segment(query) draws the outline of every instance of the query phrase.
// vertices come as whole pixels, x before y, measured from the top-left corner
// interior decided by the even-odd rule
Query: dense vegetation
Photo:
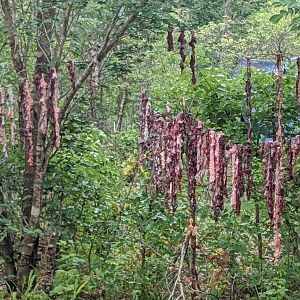
[[[294,140],[300,133],[296,88],[297,69],[294,57],[300,56],[299,27],[299,1],[282,1],[250,0],[225,1],[97,0],[1,0],[0,55],[0,84],[5,98],[9,98],[8,91],[14,92],[15,144],[11,143],[10,114],[6,118],[6,126],[2,127],[2,105],[0,100],[0,159],[0,299],[258,299],[299,300],[300,273],[299,224],[300,174],[299,161],[293,179],[284,182],[286,204],[281,229],[283,251],[278,264],[274,264],[274,234],[264,195],[264,164],[260,151],[261,142],[275,140],[278,127],[278,107],[277,72],[262,71],[252,67],[251,85],[253,141],[252,162],[253,189],[250,202],[243,195],[240,215],[235,214],[230,207],[230,196],[224,200],[224,209],[217,221],[212,214],[211,196],[207,188],[197,188],[197,212],[195,218],[196,277],[192,273],[193,248],[184,247],[189,226],[189,155],[183,154],[182,192],[177,194],[177,211],[173,213],[164,208],[164,192],[156,192],[148,151],[143,164],[139,158],[139,109],[141,92],[146,91],[154,111],[166,118],[166,106],[171,108],[171,119],[182,112],[189,113],[208,127],[225,134],[227,140],[246,145],[248,137],[248,111],[245,87],[248,74],[241,62],[245,57],[275,61],[275,54],[281,54],[285,70],[282,80],[283,93],[282,118],[283,137]],[[196,83],[191,81],[190,58],[193,53],[192,47],[185,46],[186,59],[180,67],[183,58],[177,40],[181,31],[185,31],[185,37],[189,43],[193,30],[198,38],[194,48]],[[174,51],[168,51],[167,36],[169,30],[174,35]],[[1,132],[6,129],[7,158]],[[182,281],[177,289],[178,273]],[[33,122],[28,121],[28,110]]]

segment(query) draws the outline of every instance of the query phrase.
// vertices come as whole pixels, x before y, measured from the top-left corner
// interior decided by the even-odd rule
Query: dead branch
[[[71,0],[68,0],[67,5],[67,7],[64,15],[64,19],[61,27],[61,31],[59,32],[54,54],[59,61],[62,55],[63,49],[67,36],[69,27],[70,19],[72,13],[73,5],[74,5]]]
[[[169,296],[168,300],[172,300],[175,295],[176,289],[178,286],[181,294],[175,299],[177,300],[181,299],[185,300],[184,288],[183,285],[181,275],[183,267],[185,255],[186,255],[186,250],[188,246],[191,236],[191,234],[190,227],[186,234],[184,241],[181,248],[180,260],[177,274],[176,275],[176,279],[171,293]]]

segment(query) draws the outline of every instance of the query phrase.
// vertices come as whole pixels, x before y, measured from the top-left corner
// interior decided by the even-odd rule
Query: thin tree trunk
[[[196,299],[197,295],[197,294],[195,291],[197,287],[197,286],[196,282],[198,278],[197,274],[196,265],[196,259],[197,255],[196,250],[196,235],[192,235],[191,238],[191,267],[192,283],[192,287],[194,291],[193,291],[191,295],[192,299]]]
[[[35,174],[35,166],[30,166],[27,161],[28,161],[28,157],[26,152],[25,155],[25,163],[24,182],[24,186],[22,198],[22,210],[23,222],[24,226],[28,226],[29,222],[30,215],[32,202],[33,192],[33,185]],[[36,140],[33,134],[33,138],[34,146]],[[35,151],[33,154],[34,160],[35,158]]]
[[[99,86],[100,92],[99,91],[100,96],[98,110],[98,115],[97,122],[98,128],[102,129],[104,120],[104,104],[103,106],[104,94],[103,87],[100,80],[100,82]]]
[[[126,103],[128,99],[128,90],[126,87],[125,89],[121,91],[121,96],[118,115],[116,126],[116,132],[121,131],[122,122],[124,114],[125,108]]]
[[[47,167],[49,158],[45,158],[45,140],[39,136],[38,137],[36,149],[36,169],[35,176],[33,180],[33,192],[32,199],[29,222],[28,226],[31,230],[35,230],[39,229],[40,223],[40,219],[42,206],[43,194],[43,189],[42,185]],[[22,283],[24,277],[28,278],[31,269],[36,267],[38,243],[39,236],[35,233],[25,234],[23,245],[20,252],[21,253],[20,258],[18,262],[18,277],[19,283]]]
[[[96,98],[94,94],[92,92],[92,97],[90,101],[91,115],[91,116],[93,120],[97,120],[97,107]]]
[[[16,288],[16,270],[14,260],[14,255],[12,242],[9,236],[6,235],[3,239],[0,244],[0,254],[4,261],[4,263],[3,267],[5,276],[4,278],[10,290],[14,291]]]

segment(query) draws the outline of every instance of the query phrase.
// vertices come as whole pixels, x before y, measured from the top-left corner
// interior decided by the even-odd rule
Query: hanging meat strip
[[[46,94],[47,84],[44,79],[43,77],[36,79],[36,84],[38,95],[40,110],[40,114],[38,124],[38,131],[42,136],[46,136],[48,123],[47,124],[48,116],[48,110],[46,100]]]
[[[225,145],[225,150],[224,167],[223,181],[224,193],[224,197],[228,198],[227,182],[228,176],[227,178],[228,166],[229,157],[228,156],[227,145]]]
[[[200,122],[199,121],[197,125],[199,129],[199,132],[197,142],[197,176],[199,179],[199,184],[201,188],[203,185],[203,180],[205,173],[207,169],[206,162],[206,152],[205,154],[206,146],[206,142],[205,138],[206,136],[204,131],[203,133],[203,124]]]
[[[238,167],[237,168],[238,163],[237,158],[237,146],[235,145],[234,144],[230,150],[229,151],[230,156],[231,154],[231,159],[232,175],[231,173],[232,179],[232,193],[230,201],[231,203],[231,207],[235,210],[236,210],[237,202],[238,187],[237,185],[238,177],[237,173]]]
[[[176,198],[177,197],[176,192],[176,184],[175,165],[176,151],[174,145],[174,138],[173,136],[175,121],[176,120],[172,121],[170,117],[170,109],[171,108],[167,107],[166,112],[164,132],[164,148],[165,154],[164,152],[165,160],[165,198],[164,205],[167,210],[169,210],[169,199],[172,203],[173,212],[175,212],[177,207]]]
[[[197,81],[196,78],[195,66],[196,60],[195,50],[196,46],[196,34],[193,30],[191,33],[191,42],[190,40],[189,45],[192,49],[192,52],[190,62],[190,66],[192,74],[192,79],[191,81],[193,85],[195,85]]]
[[[185,131],[184,114],[182,113],[175,118],[174,124],[173,133],[175,155],[175,174],[176,180],[175,178],[176,185],[178,188],[179,192],[182,192],[182,179],[183,165],[182,158],[183,152],[184,132]]]
[[[2,146],[3,157],[6,159],[8,156],[7,150],[6,131],[6,120],[5,101],[6,103],[5,98],[4,90],[1,86],[0,88],[0,143]]]
[[[192,116],[189,113],[186,118],[187,120],[187,128],[186,132],[187,138],[187,146],[188,174],[187,173],[188,180],[188,189],[190,208],[190,218],[192,221],[192,226],[195,226],[196,212],[196,185],[197,163],[197,132],[198,130],[194,123]]]
[[[164,181],[164,174],[162,158],[161,152],[163,152],[163,145],[162,141],[163,135],[164,119],[157,114],[159,113],[151,112],[151,115],[153,115],[153,120],[150,132],[150,136],[151,144],[150,142],[151,160],[151,168],[152,180],[154,184],[157,191],[161,191],[163,187]]]
[[[224,177],[226,169],[225,154],[225,138],[223,134],[217,134],[216,138],[215,157],[215,182],[212,205],[213,203],[213,215],[216,220],[220,217],[221,212],[224,208],[224,196],[226,192],[225,190],[225,186]]]
[[[299,56],[297,60],[298,74],[296,82],[296,93],[297,103],[300,109],[300,58]]]
[[[237,213],[235,214],[240,214],[241,206],[241,199],[244,193],[243,165],[242,163],[243,159],[243,147],[240,145],[233,145],[231,149],[229,151],[230,156],[231,154],[232,176],[232,188],[231,203],[232,209]]]
[[[209,190],[212,194],[214,192],[216,175],[215,155],[216,143],[216,133],[211,128],[209,131]]]
[[[26,128],[25,121],[25,81],[20,81],[19,84],[19,88],[18,107],[18,113],[19,131],[19,136],[21,149],[23,149],[23,147],[25,140],[25,126]]]
[[[247,178],[247,184],[246,188],[247,200],[250,201],[251,197],[251,191],[253,182],[252,177],[252,162],[251,164],[252,158],[252,150],[250,145],[248,143],[244,148],[245,163],[244,172]]]
[[[173,29],[170,27],[169,26],[167,37],[168,51],[171,52],[169,51],[174,51],[174,47],[173,34]]]
[[[52,127],[53,133],[53,142],[56,148],[60,148],[60,128],[59,119],[60,109],[58,105],[59,92],[58,87],[58,80],[56,70],[55,68],[51,68],[50,71],[50,90],[49,105],[50,123]]]
[[[286,165],[286,171],[287,175],[286,176],[286,180],[289,181],[293,179],[293,155],[291,139],[287,138],[286,139]]]
[[[11,145],[14,145],[15,143],[15,135],[16,127],[14,117],[15,119],[14,106],[14,98],[13,87],[14,86],[10,85],[8,87],[9,106],[9,110],[10,128],[10,141]]]
[[[300,150],[300,136],[296,136],[293,145],[292,149],[293,153],[293,172],[295,178],[296,174],[297,169],[296,171],[297,162]]]
[[[264,141],[260,144],[259,153],[263,159],[263,161],[262,161],[264,165],[263,175],[264,179],[266,177],[265,158],[265,144],[266,144]]]
[[[181,30],[180,33],[178,40],[178,42],[180,50],[180,54],[181,60],[180,65],[181,73],[183,72],[184,68],[185,61],[186,59],[186,55],[185,50],[187,42],[185,38],[185,34],[184,30]]]
[[[75,64],[73,60],[69,60],[68,63],[67,67],[68,67],[70,81],[72,86],[73,94],[75,91],[76,87],[75,70]]]
[[[282,121],[282,87],[283,69],[281,63],[282,58],[280,54],[276,54],[276,63],[278,71],[277,82],[278,109],[278,124],[276,136],[276,162],[275,185],[275,195],[273,223],[274,223],[274,235],[275,233],[274,242],[274,250],[275,248],[274,263],[277,265],[282,252],[283,247],[281,242],[281,238],[280,229],[282,221],[282,215],[285,205],[284,185],[283,170],[283,144]]]
[[[264,196],[267,206],[270,219],[273,223],[274,206],[275,197],[274,199],[275,190],[275,176],[276,156],[276,152],[277,148],[275,147],[273,142],[266,142],[268,143],[263,143],[261,146],[261,154],[263,158],[264,170]]]
[[[208,174],[209,177],[210,156],[210,131],[209,127],[206,131],[205,136],[205,146],[204,150],[206,157],[206,166]]]
[[[33,166],[33,123],[32,119],[33,107],[33,102],[30,91],[29,81],[27,80],[26,79],[24,88],[25,104],[25,133],[28,146],[27,159],[29,166]]]

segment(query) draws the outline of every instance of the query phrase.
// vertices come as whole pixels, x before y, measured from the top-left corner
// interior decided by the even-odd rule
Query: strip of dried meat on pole
[[[205,133],[205,138],[204,136],[205,141],[204,143],[204,147],[203,147],[206,158],[206,165],[208,177],[209,175],[210,177],[209,173],[210,175],[209,169],[210,171],[209,165],[210,167],[210,129],[208,128]]]
[[[226,169],[225,146],[225,136],[222,134],[218,134],[216,135],[215,158],[215,183],[213,195],[213,202],[212,200],[213,208],[213,215],[216,220],[220,217],[221,212],[224,208],[224,197],[226,194],[226,190],[224,178],[227,174],[225,174]]]
[[[177,207],[176,198],[176,187],[175,164],[175,158],[176,154],[174,148],[174,141],[173,137],[174,125],[170,117],[170,109],[168,106],[167,108],[165,120],[164,135],[164,140],[165,162],[165,198],[164,205],[166,209],[169,209],[169,200],[171,199],[172,203],[173,211],[175,211]]]
[[[297,103],[300,109],[300,58],[299,56],[297,60],[298,74],[296,82],[296,93]]]
[[[69,60],[68,63],[67,67],[68,67],[69,74],[69,78],[71,83],[73,92],[75,92],[76,81],[75,76],[75,64],[73,60]]]
[[[185,66],[184,66],[186,59],[186,55],[185,50],[187,42],[185,38],[185,34],[184,30],[181,30],[180,33],[178,40],[178,44],[179,44],[181,61],[180,64],[181,74],[183,71]]]
[[[195,85],[197,81],[196,78],[195,66],[196,60],[195,47],[196,49],[196,34],[193,30],[191,33],[191,42],[190,40],[189,45],[192,49],[192,52],[190,62],[190,66],[192,74],[192,79],[191,81],[193,85]]]
[[[286,169],[286,180],[289,181],[293,179],[293,158],[292,143],[291,139],[287,138],[286,139],[286,146],[285,150],[286,154],[286,165],[285,163]]]
[[[28,146],[27,159],[29,166],[33,166],[34,159],[33,156],[33,123],[32,119],[33,109],[33,102],[30,91],[29,81],[27,80],[26,79],[24,87],[25,107],[25,134]]]
[[[228,144],[226,145],[225,146],[225,150],[224,167],[223,181],[224,193],[224,197],[228,198],[227,182],[228,178],[228,169],[229,157],[227,149],[228,148]]]
[[[1,86],[0,89],[0,143],[2,146],[3,157],[6,159],[8,156],[7,150],[6,131],[6,120],[5,101],[5,93],[3,88]]]
[[[298,136],[300,135],[296,136],[292,147],[293,155],[293,172],[295,178],[296,175],[296,170],[297,162],[300,150],[300,136]]]
[[[282,120],[282,87],[283,69],[281,63],[282,58],[280,54],[276,54],[276,63],[278,71],[277,82],[278,109],[278,124],[276,136],[277,139],[275,144],[276,150],[276,161],[275,184],[275,191],[274,214],[273,218],[274,228],[274,250],[275,248],[274,262],[277,266],[283,249],[281,238],[280,229],[282,221],[282,214],[285,207],[284,183],[283,172],[283,157],[282,153],[283,145]]]
[[[227,196],[227,191],[226,187],[227,181],[227,163],[225,155],[225,136],[221,133],[217,133],[213,130],[208,128],[206,132],[203,132],[203,125],[200,121],[195,125],[196,131],[195,137],[196,139],[196,173],[202,188],[204,175],[207,171],[209,184],[208,188],[212,201],[213,215],[215,219],[219,218],[222,210],[224,209],[224,196]]]
[[[199,179],[199,186],[202,187],[203,185],[203,181],[205,173],[207,170],[207,162],[205,150],[206,148],[206,138],[205,140],[206,134],[203,129],[204,127],[202,123],[200,122],[198,122],[199,133],[197,143],[197,167],[196,165],[197,171],[197,176]]]
[[[150,138],[151,144],[150,142],[151,160],[151,170],[152,180],[154,184],[157,191],[162,191],[164,183],[164,164],[163,157],[164,153],[163,146],[163,136],[164,120],[158,113],[151,111],[152,125],[150,129]]]
[[[240,214],[241,206],[241,199],[244,193],[244,188],[243,167],[243,146],[241,145],[236,145],[234,143],[229,151],[230,156],[231,154],[232,179],[232,186],[231,205],[232,209],[237,213],[235,214]]]
[[[188,183],[188,191],[190,207],[190,225],[195,226],[196,220],[196,185],[197,163],[197,137],[199,130],[195,125],[192,117],[189,113],[186,117],[186,121],[187,125],[186,127],[187,145],[187,162],[188,164],[187,169],[188,175],[187,173]]]
[[[36,85],[38,98],[39,100],[40,112],[38,124],[38,133],[39,133],[43,136],[45,136],[47,132],[48,120],[48,109],[46,101],[47,84],[44,79],[43,77],[39,77],[36,81]]]
[[[216,169],[215,168],[215,157],[216,139],[216,134],[214,130],[210,129],[207,133],[209,136],[208,135],[209,140],[208,144],[209,148],[209,163],[208,167],[209,179],[209,190],[213,195],[215,184],[216,175],[215,173]]]
[[[50,123],[52,127],[53,133],[53,142],[56,148],[60,148],[60,128],[59,119],[60,109],[58,105],[59,92],[58,87],[58,82],[57,73],[55,68],[51,68],[50,71],[50,90],[49,105]]]
[[[171,26],[168,29],[167,39],[168,49],[169,52],[174,51],[174,47],[173,34],[173,30]]]
[[[275,197],[274,199],[275,187],[275,176],[276,156],[276,152],[277,148],[275,147],[274,142],[268,142],[266,143],[262,143],[260,150],[261,154],[263,158],[264,170],[264,196],[267,206],[269,216],[271,221],[273,222],[274,206]]]
[[[174,151],[175,153],[174,157],[175,165],[175,179],[176,185],[180,193],[181,191],[182,193],[182,183],[183,163],[182,159],[183,151],[183,147],[185,131],[185,123],[184,114],[182,113],[175,118],[174,122],[173,133]]]
[[[182,157],[184,132],[184,118],[183,114],[178,115],[174,120],[171,120],[169,106],[167,109],[165,119],[151,109],[148,98],[145,93],[142,93],[139,111],[140,127],[139,154],[141,164],[144,162],[145,152],[149,150],[150,154],[151,177],[157,191],[164,190],[165,197],[164,204],[165,208],[169,210],[169,200],[171,200],[173,213],[177,208],[177,204],[176,199],[177,189],[181,190],[182,169],[183,169]]]

